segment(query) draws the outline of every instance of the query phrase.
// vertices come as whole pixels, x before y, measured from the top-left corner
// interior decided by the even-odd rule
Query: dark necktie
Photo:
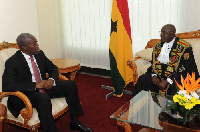
[[[34,61],[33,57],[30,57],[31,61],[34,74],[36,82],[37,83],[41,81],[40,74],[37,66],[35,62]],[[45,93],[47,92],[43,89],[39,89],[39,92],[44,93]]]

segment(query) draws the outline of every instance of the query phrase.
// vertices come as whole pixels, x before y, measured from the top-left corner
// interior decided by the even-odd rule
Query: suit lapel
[[[20,50],[16,52],[18,53],[17,54],[19,58],[19,62],[20,62],[24,71],[25,72],[30,74],[31,75],[30,69],[27,62],[25,58],[21,52]]]
[[[42,69],[42,62],[43,64],[41,57],[40,56],[40,52],[39,54],[34,56],[36,60],[38,67],[41,72]]]

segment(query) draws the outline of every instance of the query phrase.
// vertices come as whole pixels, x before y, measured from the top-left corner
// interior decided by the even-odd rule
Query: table
[[[56,59],[51,59],[51,60],[58,68],[58,72],[62,74],[65,73],[70,73],[70,80],[74,80],[75,78],[75,76],[78,70],[80,70],[80,61],[79,61],[75,59],[71,59],[60,58]]]
[[[168,96],[160,96],[157,94],[153,94],[149,92],[145,91],[141,91],[129,101],[120,108],[114,113],[109,117],[117,120],[117,124],[123,127],[124,127],[126,132],[132,132],[131,127],[132,124],[140,125],[145,127],[142,131],[149,131],[154,132],[160,130],[160,131],[175,132],[175,131],[182,132],[193,132],[200,131],[200,122],[196,119],[192,120],[192,122],[185,125],[178,121],[176,117],[168,110],[166,108],[167,101],[170,101]]]
[[[3,132],[3,122],[7,115],[7,110],[6,106],[0,103],[0,132]]]

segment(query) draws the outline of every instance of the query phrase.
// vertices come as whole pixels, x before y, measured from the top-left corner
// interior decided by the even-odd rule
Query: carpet
[[[132,97],[133,96],[124,94],[122,97],[112,97],[107,100],[105,98],[106,94],[110,93],[111,91],[104,89],[101,88],[101,85],[112,86],[112,83],[110,78],[108,78],[97,76],[85,74],[77,73],[75,80],[77,84],[79,92],[79,96],[82,103],[82,106],[84,111],[84,115],[79,117],[79,120],[85,125],[93,129],[94,132],[124,132],[124,129],[119,126],[116,124],[116,120],[112,119],[110,119],[110,115],[111,115],[120,107],[132,98]],[[70,131],[69,125],[70,121],[70,118],[69,111],[55,121],[58,128],[59,132],[77,132],[75,131]],[[28,132],[29,130],[23,128],[8,124],[4,124],[4,131],[2,132]],[[142,128],[142,127],[134,125],[132,127],[132,132],[136,132]],[[130,91],[132,88],[130,85],[128,88]],[[42,132],[41,128],[38,132]]]

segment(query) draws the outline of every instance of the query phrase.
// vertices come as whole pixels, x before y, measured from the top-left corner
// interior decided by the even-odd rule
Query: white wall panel
[[[36,5],[36,1],[34,0],[0,0],[0,7],[1,5],[0,12],[0,42],[4,41],[11,42],[16,42],[16,40],[17,36],[21,33],[30,33],[34,35],[38,40],[39,41],[38,21],[37,14]]]
[[[59,1],[51,0],[36,0],[37,6],[38,19],[40,43],[40,47],[45,53],[48,58],[62,58],[64,57],[62,40],[61,39],[61,27],[60,18]]]

